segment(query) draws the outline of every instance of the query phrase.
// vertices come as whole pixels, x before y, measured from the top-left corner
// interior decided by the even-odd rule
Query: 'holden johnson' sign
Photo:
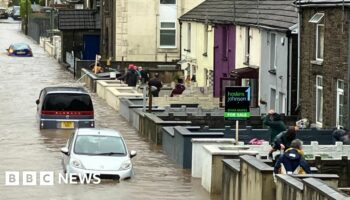
[[[232,86],[234,87],[226,87],[225,96],[225,109],[224,118],[227,119],[235,120],[248,118],[251,116],[250,109],[250,102],[251,96],[250,91],[250,87]]]

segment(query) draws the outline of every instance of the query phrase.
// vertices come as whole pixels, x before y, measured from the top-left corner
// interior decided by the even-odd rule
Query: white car
[[[133,165],[130,159],[136,155],[136,151],[131,151],[129,152],[122,136],[117,131],[106,129],[83,128],[81,129],[77,129],[74,134],[70,137],[65,147],[61,148],[61,152],[63,153],[62,162],[64,173],[71,174],[78,176],[83,176],[88,174],[99,175],[100,178],[106,178],[118,180],[126,179],[131,177],[133,173]]]

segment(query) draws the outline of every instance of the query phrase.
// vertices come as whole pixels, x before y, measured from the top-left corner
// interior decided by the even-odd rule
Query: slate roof
[[[350,4],[350,0],[295,0],[295,2],[294,3],[301,6],[325,6],[329,7],[334,6],[349,6]]]
[[[287,29],[297,23],[297,13],[293,4],[294,0],[207,0],[179,18],[182,21],[196,21],[205,23],[230,24],[252,25],[270,28]]]
[[[98,16],[96,11],[94,10],[59,10],[58,17],[58,29],[61,30],[83,30],[100,29],[100,25],[98,22]]]

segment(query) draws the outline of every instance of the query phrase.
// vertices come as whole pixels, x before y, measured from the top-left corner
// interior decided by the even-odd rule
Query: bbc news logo
[[[5,186],[21,186],[19,185],[27,186],[52,186],[56,184],[99,184],[101,181],[99,174],[86,174],[64,173],[55,173],[52,171],[42,171],[38,172],[34,171],[5,171]]]

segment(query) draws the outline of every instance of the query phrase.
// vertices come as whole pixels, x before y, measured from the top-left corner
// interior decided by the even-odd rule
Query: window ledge
[[[323,60],[313,60],[309,62],[312,64],[317,65],[318,65],[322,66],[323,64]]]
[[[276,69],[272,69],[268,70],[269,73],[275,75],[276,75]]]

